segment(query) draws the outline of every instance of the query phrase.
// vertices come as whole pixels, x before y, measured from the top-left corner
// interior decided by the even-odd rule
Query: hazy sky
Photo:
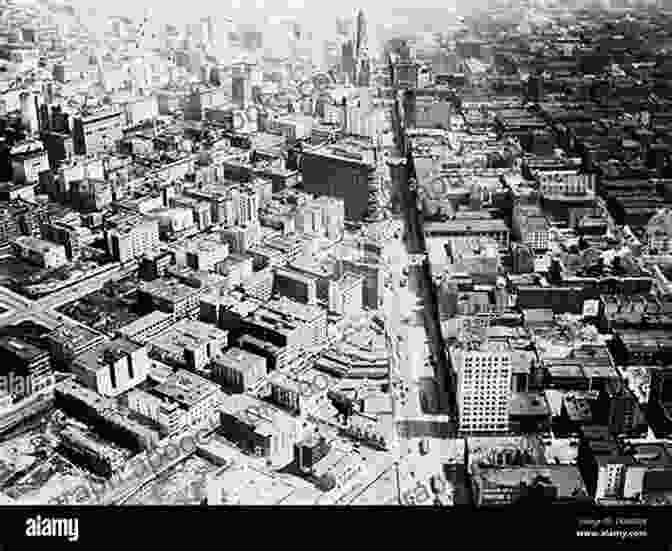
[[[451,0],[444,2],[440,0],[414,0],[411,5],[408,0],[341,0],[337,2],[321,0],[199,0],[174,1],[156,0],[116,0],[112,1],[92,0],[73,0],[74,4],[83,8],[92,7],[104,11],[118,14],[141,15],[146,8],[151,9],[155,17],[178,24],[207,15],[230,16],[243,22],[260,19],[265,15],[295,15],[303,22],[311,26],[322,27],[326,22],[333,26],[335,16],[352,14],[359,7],[363,8],[369,19],[371,25],[384,22],[390,15],[390,10],[408,8],[441,8],[449,11],[454,4]]]
[[[353,16],[360,6],[364,11],[368,21],[369,51],[374,55],[379,52],[380,41],[391,34],[381,26],[392,24],[393,32],[444,31],[454,23],[454,0],[402,0],[288,0],[111,0],[71,0],[74,5],[82,11],[93,8],[106,15],[125,15],[139,19],[150,9],[156,24],[171,23],[183,28],[185,24],[196,21],[203,16],[228,17],[239,23],[261,23],[266,16],[295,16],[305,29],[312,33],[316,47],[323,40],[333,40],[336,36],[336,17]],[[487,0],[471,0],[466,6],[472,6]],[[90,22],[89,26],[105,24],[98,18],[95,23]],[[408,27],[409,13],[413,24]],[[469,9],[462,4],[459,10]]]

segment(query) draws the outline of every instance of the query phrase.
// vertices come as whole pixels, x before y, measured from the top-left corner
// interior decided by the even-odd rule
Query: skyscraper
[[[356,72],[357,78],[355,84],[359,87],[368,88],[370,85],[370,73],[370,62],[367,56],[363,56],[357,59],[357,66]]]
[[[656,434],[666,435],[672,432],[672,368],[668,367],[658,367],[651,370],[651,378],[647,412],[647,417],[653,429]]]
[[[354,70],[352,76],[352,81],[355,86],[364,87],[368,87],[370,83],[370,68],[368,50],[368,36],[366,19],[362,10],[360,9],[357,14],[356,19],[356,24],[354,42]]]
[[[23,92],[20,96],[20,102],[22,122],[31,133],[36,133],[39,131],[38,106],[38,95],[32,91],[30,92]]]
[[[352,82],[355,70],[356,64],[356,59],[354,55],[354,46],[352,41],[347,41],[342,45],[341,60],[341,72],[348,76]]]
[[[209,45],[214,45],[216,41],[216,26],[214,17],[211,15],[203,18],[202,22],[205,28],[205,34],[207,38],[205,43]]]
[[[366,19],[362,10],[360,9],[357,14],[356,19],[355,42],[355,56],[358,58],[365,52],[368,46],[368,39]]]
[[[506,433],[509,428],[509,403],[511,395],[512,364],[510,351],[496,344],[488,345],[484,343],[482,347],[469,346],[465,348],[452,347],[450,353],[453,366],[457,372],[458,384],[459,422],[460,431],[464,434],[487,434]]]

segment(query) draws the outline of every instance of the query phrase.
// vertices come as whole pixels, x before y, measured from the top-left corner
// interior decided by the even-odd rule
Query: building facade
[[[454,369],[457,373],[459,414],[459,431],[466,434],[491,433],[506,433],[509,429],[509,412],[511,395],[512,363],[510,351],[496,347],[484,346],[481,350],[475,347],[459,348],[451,348],[450,354]]]

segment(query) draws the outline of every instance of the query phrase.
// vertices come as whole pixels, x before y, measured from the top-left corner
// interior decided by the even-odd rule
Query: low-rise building
[[[344,273],[339,279],[329,282],[329,310],[345,316],[355,316],[362,312],[363,304],[364,276],[353,273]]]
[[[106,233],[106,239],[108,246],[108,251],[114,259],[123,262],[153,254],[158,251],[159,241],[159,226],[158,221],[135,215],[126,217],[113,221]]]
[[[55,379],[48,351],[43,350],[23,340],[8,336],[1,336],[0,341],[0,379],[0,392],[7,393],[14,399],[21,399],[32,395],[53,384]]]
[[[324,436],[313,433],[296,444],[294,448],[294,457],[296,465],[300,471],[308,473],[312,471],[315,464],[325,457],[329,453],[331,446]]]
[[[61,445],[69,455],[73,456],[76,461],[81,461],[96,473],[105,477],[110,477],[113,473],[122,469],[125,463],[125,456],[121,451],[99,441],[92,436],[74,427],[69,426],[60,432]]]
[[[213,361],[213,379],[223,386],[236,392],[244,392],[251,388],[267,375],[267,362],[266,358],[236,347],[232,347]]]
[[[97,433],[109,440],[136,451],[154,449],[158,443],[160,436],[159,432],[129,417],[118,408],[114,399],[102,396],[93,390],[85,387],[74,381],[68,379],[59,383],[55,389],[56,406],[67,414],[76,418],[95,428]]]
[[[240,333],[248,334],[267,341],[277,346],[287,347],[289,355],[287,362],[299,356],[302,352],[312,350],[324,344],[327,339],[327,314],[325,310],[317,306],[297,303],[283,297],[278,300],[272,300],[254,311],[242,321]]]
[[[543,466],[512,468],[493,468],[481,470],[475,478],[475,502],[478,507],[509,505],[516,502],[572,504],[579,502],[588,503],[590,499],[588,495],[580,473],[576,466],[570,465],[549,465]]]
[[[65,325],[65,324],[54,329],[47,337],[50,353],[55,366],[64,369],[68,369],[70,364],[74,358],[86,352],[95,348],[104,342],[108,340],[105,336],[82,325]]]
[[[118,335],[136,343],[143,345],[162,332],[172,326],[174,319],[172,315],[156,310],[122,327],[117,331]]]
[[[149,369],[149,360],[147,349],[123,338],[119,338],[101,344],[75,358],[72,364],[72,370],[80,381],[87,387],[94,390],[104,396],[115,397],[129,390],[146,380]]]
[[[94,113],[83,113],[78,117],[74,117],[72,132],[75,152],[79,154],[94,154],[113,150],[122,138],[123,117],[121,111],[113,109],[102,109]]]
[[[68,263],[65,247],[61,245],[33,237],[27,236],[20,236],[14,242],[14,250],[16,255],[32,263],[47,269],[51,269],[60,267]]]
[[[225,260],[229,254],[229,245],[209,236],[205,236],[187,240],[174,246],[175,256],[175,260],[178,267],[182,267],[186,266],[194,270],[207,271],[214,271],[217,264]]]
[[[274,290],[281,295],[304,304],[315,304],[317,301],[317,285],[315,279],[296,270],[289,268],[277,268],[275,271],[274,286]]]
[[[18,144],[11,149],[10,153],[12,169],[12,178],[14,182],[19,183],[37,184],[41,172],[49,170],[48,154],[41,141],[27,141]]]
[[[510,231],[503,220],[497,219],[476,218],[472,219],[464,218],[456,218],[452,220],[444,222],[433,222],[425,224],[425,231],[428,236],[446,237],[487,237],[495,240],[501,248],[505,249],[509,247]]]
[[[290,411],[295,414],[305,414],[315,409],[326,396],[327,390],[314,382],[302,380],[300,377],[290,377],[281,372],[276,371],[269,377],[270,393],[269,400],[273,403]]]
[[[182,365],[194,371],[201,371],[213,360],[221,355],[222,349],[226,347],[228,342],[228,332],[199,321],[182,319],[157,336],[149,340],[148,345],[152,354],[162,361],[175,365]]]
[[[171,375],[163,382],[146,390],[135,390],[130,393],[127,398],[129,408],[151,419],[159,424],[161,432],[165,434],[171,434],[188,427],[202,426],[207,422],[214,422],[221,399],[221,394],[218,385],[191,372],[180,369]]]
[[[203,288],[196,288],[180,283],[176,280],[160,279],[148,282],[144,282],[140,285],[139,292],[139,302],[145,307],[147,311],[154,310],[159,310],[166,313],[171,314],[177,319],[186,317],[189,318],[196,318],[200,310],[200,299],[204,292]]]
[[[509,422],[511,430],[517,434],[527,434],[546,431],[550,428],[551,412],[544,395],[540,393],[528,392],[514,392],[511,396],[509,412]]]
[[[238,394],[226,398],[222,403],[220,433],[235,443],[248,453],[278,461],[291,460],[294,445],[299,440],[299,425],[298,420],[285,412],[245,394]]]
[[[167,208],[152,210],[147,215],[158,222],[160,235],[164,238],[171,238],[196,229],[196,224],[192,208]]]

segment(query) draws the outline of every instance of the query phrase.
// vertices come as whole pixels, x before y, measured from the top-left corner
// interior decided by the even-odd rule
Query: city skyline
[[[465,16],[435,2],[401,5],[289,3],[219,4],[213,14],[203,2],[165,8],[149,1],[132,4],[57,4],[42,0],[3,0],[0,11],[0,509],[16,538],[71,538],[93,548],[103,508],[78,508],[57,518],[44,510],[51,505],[131,506],[151,537],[185,532],[184,515],[205,519],[215,506],[292,508],[426,506],[479,520],[485,509],[497,508],[520,542],[526,506],[552,507],[553,528],[574,538],[652,540],[664,531],[651,519],[672,502],[672,71],[667,54],[672,38],[672,11],[622,0],[585,9],[561,0],[458,6]],[[154,522],[151,513],[171,505],[178,522]],[[586,509],[599,512],[599,518],[562,516]]]

